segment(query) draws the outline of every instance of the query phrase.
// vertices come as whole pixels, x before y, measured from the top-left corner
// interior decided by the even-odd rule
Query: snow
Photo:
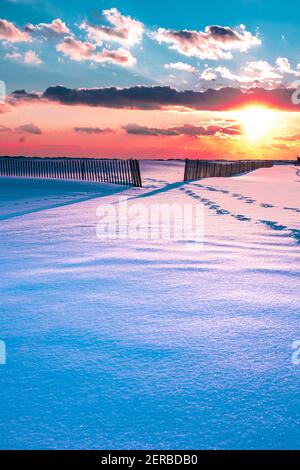
[[[1,307],[0,339],[6,342],[7,364],[0,367],[1,401],[0,449],[300,449],[300,407],[299,366],[292,363],[292,343],[300,338],[299,315],[299,191],[300,173],[295,166],[277,166],[232,178],[216,178],[182,184],[183,162],[142,162],[144,189],[137,189],[108,185],[0,178]],[[96,235],[98,204],[115,205],[120,195],[148,206],[156,202],[204,205],[205,239],[202,248],[190,251],[182,241],[150,240],[100,240]]]
[[[0,204],[0,220],[5,220],[14,217],[28,214],[65,205],[81,202],[96,197],[96,198],[120,191],[123,188],[108,184],[104,186],[96,183],[88,183],[76,181],[52,180],[38,179],[34,180],[26,178],[8,177],[1,177]]]

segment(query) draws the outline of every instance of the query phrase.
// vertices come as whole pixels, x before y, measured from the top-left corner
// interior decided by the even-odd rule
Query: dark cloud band
[[[189,91],[179,91],[173,88],[157,86],[152,87],[140,86],[125,88],[114,88],[72,89],[60,86],[54,86],[48,88],[42,95],[20,91],[14,92],[11,96],[10,104],[18,104],[18,102],[43,101],[60,103],[64,105],[81,105],[95,107],[103,107],[121,109],[155,110],[173,107],[200,110],[223,111],[250,105],[269,106],[280,110],[293,111],[300,111],[300,106],[292,99],[297,90],[290,88],[278,88],[274,89],[254,88],[245,90],[231,87],[217,89],[209,89],[203,92]]]

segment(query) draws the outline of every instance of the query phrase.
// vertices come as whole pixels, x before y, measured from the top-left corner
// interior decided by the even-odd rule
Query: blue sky
[[[123,11],[123,13],[137,17],[147,24],[168,26],[176,28],[185,27],[198,28],[207,24],[220,23],[240,23],[246,20],[249,26],[254,26],[258,23],[266,23],[271,22],[278,25],[282,23],[293,23],[296,27],[300,20],[300,12],[297,8],[294,0],[288,0],[284,2],[277,0],[270,1],[252,0],[229,0],[225,2],[221,0],[216,0],[212,3],[206,1],[202,2],[195,0],[187,0],[183,3],[170,0],[165,0],[146,2],[127,0],[104,1],[90,0],[83,2],[77,0],[69,1],[43,0],[2,0],[1,13],[9,19],[21,22],[49,20],[58,15],[63,15],[69,21],[91,13],[114,6]]]
[[[22,54],[29,49],[37,53],[42,62],[39,66],[29,66],[17,60],[9,60],[0,54],[1,79],[7,83],[9,91],[20,88],[42,90],[53,84],[61,84],[69,87],[126,86],[137,84],[150,85],[154,84],[173,85],[164,64],[182,61],[202,70],[206,64],[210,66],[225,66],[232,72],[236,73],[245,62],[263,60],[273,65],[278,57],[286,57],[294,68],[300,61],[300,52],[296,42],[300,24],[300,12],[293,1],[263,1],[255,0],[203,2],[188,0],[183,3],[166,0],[148,2],[115,0],[114,2],[88,0],[82,3],[76,0],[72,2],[17,0],[2,0],[0,17],[13,23],[21,29],[27,24],[49,23],[57,17],[65,22],[78,38],[83,36],[76,26],[86,19],[92,22],[106,24],[101,17],[101,11],[115,7],[124,15],[129,16],[142,22],[148,30],[155,30],[160,27],[177,30],[184,29],[202,31],[209,25],[217,25],[235,27],[242,23],[253,35],[258,34],[263,42],[259,47],[250,48],[247,54],[235,53],[233,60],[219,61],[201,60],[195,57],[185,57],[176,51],[169,49],[167,44],[158,44],[145,35],[141,43],[132,47],[132,52],[138,63],[133,67],[120,67],[109,63],[93,66],[86,62],[76,62],[65,59],[63,63],[58,61],[58,53],[49,41],[42,43],[38,41],[29,45],[24,43],[14,45]],[[173,72],[178,88],[194,88],[198,81],[192,75]]]
[[[0,80],[5,82],[8,91],[6,102],[0,106],[0,145],[2,154],[19,155],[127,156],[166,157],[199,155],[211,158],[218,154],[230,158],[240,158],[241,154],[257,156],[261,153],[270,157],[293,158],[300,148],[299,120],[300,86],[300,53],[298,35],[300,24],[300,12],[294,1],[228,0],[175,2],[170,0],[146,1],[106,1],[2,0],[0,15]]]

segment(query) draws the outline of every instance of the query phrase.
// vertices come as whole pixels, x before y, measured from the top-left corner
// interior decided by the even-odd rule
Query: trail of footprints
[[[251,221],[251,218],[245,216],[241,214],[235,214],[225,209],[221,208],[216,202],[212,201],[211,200],[200,196],[195,193],[194,191],[183,188],[180,188],[181,191],[183,191],[188,195],[193,198],[198,200],[206,206],[211,210],[213,210],[216,214],[221,215],[228,215],[241,221]]]
[[[237,214],[230,211],[222,208],[219,204],[207,198],[201,196],[197,194],[192,190],[183,187],[178,190],[185,192],[188,196],[192,197],[202,203],[217,214],[220,215],[227,215],[239,221],[244,222],[253,222],[257,224],[262,224],[273,230],[280,231],[288,231],[290,236],[300,243],[300,230],[290,228],[277,222],[268,220],[255,220],[242,214]],[[212,191],[221,192],[225,194],[230,194],[230,191],[218,189],[210,187],[205,186],[200,184],[193,184],[196,186],[204,188]],[[236,193],[232,193],[232,196],[245,199],[250,200],[250,198],[246,198],[246,197]],[[275,207],[270,205],[266,205],[269,207]],[[255,204],[256,201],[251,199]],[[297,209],[297,212],[300,212],[300,210]],[[263,207],[265,205],[260,205]]]
[[[250,197],[245,196],[239,193],[232,193],[228,190],[220,189],[209,186],[202,185],[198,183],[195,183],[194,186],[202,188],[212,192],[219,192],[225,194],[231,195],[234,198],[243,202],[247,204],[258,204],[261,206],[260,207],[268,209],[268,208],[272,208],[277,207],[273,205],[268,203],[259,203],[254,199]],[[284,207],[281,209],[285,210],[300,213],[300,209],[296,208],[288,207]]]

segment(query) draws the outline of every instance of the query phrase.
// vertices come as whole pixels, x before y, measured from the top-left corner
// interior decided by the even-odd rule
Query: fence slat
[[[273,161],[263,160],[256,160],[228,162],[222,162],[202,160],[192,160],[186,159],[185,164],[184,181],[190,181],[199,179],[203,178],[216,177],[228,177],[237,175],[244,172],[254,171],[255,169],[273,167]]]
[[[22,157],[0,157],[0,176],[59,179],[87,181],[102,182],[106,182],[131,186],[142,187],[142,183],[139,162],[138,160],[118,160],[114,159],[106,160],[70,158],[58,159],[47,158],[43,159]]]

